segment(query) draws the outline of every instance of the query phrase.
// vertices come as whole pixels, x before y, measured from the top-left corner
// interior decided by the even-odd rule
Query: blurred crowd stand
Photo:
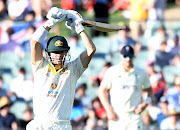
[[[79,11],[83,18],[108,23],[113,21],[110,16],[117,11],[119,16],[124,15],[126,10],[128,22],[124,21],[119,17],[116,17],[115,21],[118,21],[118,25],[124,25],[128,28],[116,32],[111,35],[108,33],[103,33],[93,30],[88,30],[97,49],[87,70],[83,73],[82,77],[78,80],[74,104],[71,119],[74,130],[78,129],[89,130],[105,130],[108,128],[106,111],[97,97],[97,91],[100,84],[107,69],[112,65],[120,63],[119,52],[123,45],[131,45],[135,51],[134,65],[146,69],[149,75],[151,84],[155,95],[156,102],[150,105],[142,114],[145,129],[180,129],[180,90],[180,29],[180,23],[176,20],[172,22],[167,20],[164,15],[169,0],[83,0],[0,0],[0,127],[14,130],[18,128],[25,129],[26,124],[33,118],[32,105],[33,83],[33,79],[30,56],[30,38],[34,31],[46,21],[45,17],[50,8],[55,5],[67,10],[71,9]],[[71,60],[75,59],[84,49],[82,42],[75,33],[68,33],[67,39],[70,46]],[[60,36],[62,32],[66,32],[66,30],[61,30],[58,25],[50,32]],[[45,50],[47,38],[42,44],[43,50]],[[179,0],[172,1],[178,6]]]

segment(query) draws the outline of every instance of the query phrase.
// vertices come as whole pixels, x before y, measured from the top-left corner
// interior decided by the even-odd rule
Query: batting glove
[[[77,24],[73,21],[69,19],[68,19],[65,24],[67,28],[71,30],[75,30],[75,25]]]
[[[77,34],[78,34],[84,30],[84,28],[82,24],[80,24],[84,21],[81,15],[76,11],[72,10],[68,10],[67,13],[68,11],[67,17],[68,21],[67,19],[65,26],[66,24],[66,27],[72,30],[75,30]]]
[[[46,16],[48,20],[47,19],[46,25],[51,28],[53,28],[56,24],[65,20],[68,12],[66,10],[60,9],[56,7],[52,7]]]

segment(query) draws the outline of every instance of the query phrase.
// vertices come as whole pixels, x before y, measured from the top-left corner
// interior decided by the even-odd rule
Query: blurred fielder
[[[72,128],[70,123],[70,119],[74,98],[76,82],[88,66],[89,63],[96,50],[95,46],[84,30],[84,29],[81,23],[83,20],[82,16],[76,11],[69,10],[67,11],[54,7],[48,12],[47,16],[48,20],[45,24],[37,29],[32,36],[31,43],[31,58],[33,70],[34,78],[34,90],[33,103],[34,119],[27,126],[27,130],[71,130]],[[68,59],[68,52],[70,48],[65,38],[61,36],[55,36],[50,38],[47,43],[46,52],[47,53],[46,57],[43,57],[41,45],[40,44],[48,34],[49,30],[55,25],[60,22],[64,21],[66,19],[66,27],[77,32],[81,37],[83,41],[87,51],[82,52],[78,58],[71,62],[67,62],[71,59]]]
[[[150,83],[148,75],[145,71],[139,68],[134,67],[133,64],[134,51],[132,47],[128,45],[125,45],[120,52],[120,58],[122,63],[119,64],[111,67],[107,70],[99,88],[98,93],[101,102],[106,110],[108,119],[108,124],[109,130],[141,130],[143,129],[143,125],[142,118],[140,113],[146,108],[148,104],[150,104],[152,99],[154,99],[153,96],[153,92]],[[108,100],[108,95],[107,93],[109,89],[110,91],[110,97],[111,105]],[[144,97],[144,101],[142,103],[142,97]]]

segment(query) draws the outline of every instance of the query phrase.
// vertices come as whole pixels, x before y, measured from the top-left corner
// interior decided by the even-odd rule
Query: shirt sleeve
[[[146,89],[151,87],[151,86],[148,73],[145,71],[143,71],[143,76],[141,77],[145,78],[143,80],[143,84],[142,89]]]
[[[84,68],[80,59],[80,55],[79,57],[75,59],[75,60],[70,63],[71,69],[71,71],[75,74],[77,79],[79,78],[86,69],[87,68]]]
[[[38,68],[42,67],[44,60],[45,62],[44,56],[36,65],[32,64],[32,70],[34,74],[38,69]]]
[[[104,77],[101,83],[101,86],[105,88],[110,89],[112,87],[112,83],[111,76],[112,78],[111,73],[111,69],[108,69],[105,73]]]

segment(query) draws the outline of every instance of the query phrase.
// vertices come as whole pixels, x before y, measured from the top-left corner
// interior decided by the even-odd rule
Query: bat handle
[[[92,24],[91,24],[87,22],[83,21],[82,24],[83,26],[92,27]]]

